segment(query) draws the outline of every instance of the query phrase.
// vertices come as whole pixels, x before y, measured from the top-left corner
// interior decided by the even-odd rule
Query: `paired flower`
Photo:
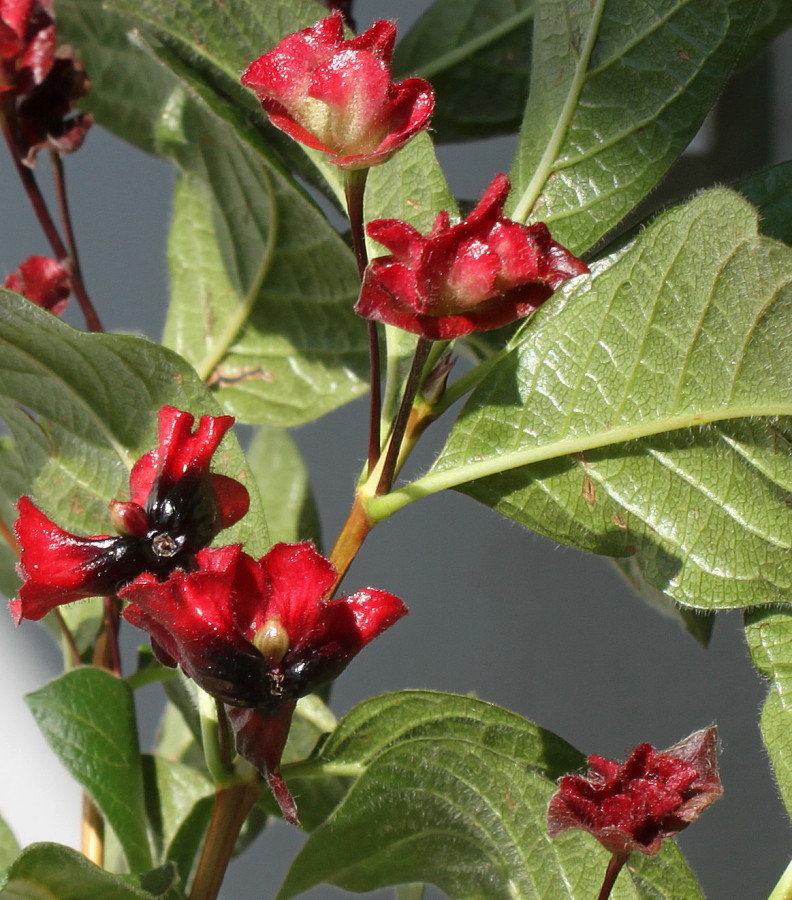
[[[19,570],[24,582],[10,608],[15,621],[39,619],[55,607],[87,596],[116,594],[127,602],[123,618],[149,633],[155,655],[165,665],[179,667],[203,689],[226,704],[238,751],[263,772],[288,821],[296,822],[296,806],[280,774],[280,762],[297,700],[337,677],[364,646],[408,612],[400,599],[385,591],[368,588],[335,600],[325,599],[337,581],[336,569],[308,543],[277,544],[259,561],[244,553],[239,545],[207,549],[216,534],[246,514],[250,500],[245,487],[233,479],[210,471],[211,459],[234,420],[229,416],[203,416],[194,431],[194,416],[167,405],[159,411],[159,444],[136,462],[130,474],[130,500],[110,503],[111,517],[117,534],[81,537],[62,530],[26,497],[20,498],[16,532],[21,554]]]
[[[257,562],[235,545],[198,552],[195,572],[174,571],[164,583],[151,574],[142,574],[119,593],[128,603],[123,613],[126,620],[148,632],[157,658],[166,665],[179,666],[204,690],[225,702],[239,753],[257,766],[266,777],[287,819],[296,822],[296,808],[278,770],[297,699],[337,677],[362,648],[408,612],[400,599],[385,591],[368,588],[329,602],[323,598],[336,582],[336,569],[307,542],[295,544],[277,544]]]
[[[429,235],[422,235],[405,221],[389,219],[368,222],[366,233],[389,250],[391,255],[372,260],[365,271],[361,294],[354,310],[363,317],[393,325],[432,340],[448,340],[471,333],[501,327],[534,311],[566,280],[589,271],[586,264],[553,240],[543,222],[526,226],[504,217],[503,207],[511,185],[506,175],[498,175],[491,183],[476,207],[464,220],[452,226],[448,213],[440,212]]]
[[[658,752],[650,744],[642,744],[635,748],[623,764],[596,756],[588,757],[589,774],[561,777],[558,790],[551,800],[548,809],[548,830],[551,838],[569,829],[582,829],[589,832],[615,856],[624,859],[635,849],[647,855],[658,852],[663,839],[675,835],[698,817],[704,809],[721,796],[722,789],[717,766],[717,729],[712,727],[696,732],[664,751]]]
[[[54,258],[33,255],[29,257],[13,272],[5,280],[2,286],[22,295],[32,302],[56,315],[60,314],[66,307],[71,289],[69,272]]]
[[[396,83],[390,82],[390,66],[396,35],[396,24],[381,20],[359,36],[345,40],[342,14],[337,11],[309,28],[287,36],[272,49],[253,62],[242,76],[242,83],[253,89],[273,124],[301,143],[329,154],[331,162],[345,169],[367,168],[384,162],[428,125],[434,106],[434,94],[430,84],[422,79],[412,78]]]
[[[166,405],[159,413],[159,445],[136,462],[130,474],[131,501],[112,501],[111,518],[117,534],[82,537],[63,530],[36,507],[28,497],[22,497],[18,504],[19,515],[15,528],[21,554],[19,570],[24,582],[10,608],[17,624],[23,619],[40,619],[56,606],[86,597],[114,594],[144,571],[164,580],[175,568],[193,569],[197,552],[207,546],[221,530],[235,523],[247,512],[249,500],[245,487],[233,479],[210,472],[211,459],[221,440],[234,421],[230,416],[204,416],[193,433],[194,416]]]

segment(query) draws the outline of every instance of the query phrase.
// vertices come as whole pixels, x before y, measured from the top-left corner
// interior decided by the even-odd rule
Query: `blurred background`
[[[720,615],[707,651],[637,599],[606,560],[569,549],[529,533],[463,496],[450,493],[415,503],[374,531],[345,583],[351,591],[366,584],[386,588],[405,599],[411,614],[360,656],[334,688],[332,707],[337,715],[375,693],[406,688],[432,688],[473,694],[518,712],[564,737],[584,752],[622,758],[636,744],[647,740],[660,749],[715,721],[721,730],[724,798],[679,841],[710,897],[725,900],[767,896],[792,855],[787,820],[776,794],[755,721],[765,692],[747,657],[739,614]],[[171,169],[95,127],[82,150],[65,161],[86,282],[109,330],[141,332],[159,338],[167,289],[165,246],[170,214]],[[6,724],[0,748],[0,809],[22,844],[45,839],[79,845],[80,794],[40,737],[21,696],[59,672],[58,654],[43,629],[28,622],[15,631],[9,616],[0,616],[0,646],[5,676],[0,682],[0,715]],[[792,157],[792,34],[787,34],[758,62],[737,75],[687,153],[660,187],[661,199],[680,199],[703,185],[724,181]],[[294,432],[312,475],[327,545],[331,543],[346,515],[364,453],[366,412],[360,402]],[[232,867],[221,895],[228,900],[267,900],[273,896],[303,838],[299,831],[277,823]],[[507,138],[439,148],[439,155],[455,194],[476,199],[495,173],[509,170],[515,140]],[[5,225],[0,232],[0,279],[32,253],[48,252],[9,162],[0,166],[0,189]],[[359,0],[356,7],[359,30],[378,18],[395,18],[403,32],[429,4],[399,0]],[[149,741],[155,722],[157,692],[143,693]],[[344,896],[341,891],[322,886],[305,896],[320,900]],[[75,304],[66,320],[80,323]],[[429,448],[417,465],[426,466],[432,455]],[[131,648],[140,636],[126,635]]]

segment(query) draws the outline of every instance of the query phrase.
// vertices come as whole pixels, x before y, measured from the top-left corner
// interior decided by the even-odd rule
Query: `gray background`
[[[719,617],[711,647],[703,651],[672,622],[645,608],[605,561],[533,536],[461,495],[436,496],[409,507],[374,531],[345,583],[351,589],[371,583],[404,597],[411,614],[360,656],[335,687],[333,706],[338,715],[357,702],[382,691],[426,687],[475,694],[503,705],[562,735],[585,752],[620,757],[642,740],[663,748],[696,729],[717,721],[723,740],[721,768],[727,794],[680,840],[709,897],[724,900],[766,897],[790,858],[787,820],[777,798],[755,721],[765,691],[748,661],[737,613]],[[168,226],[171,174],[168,167],[95,128],[82,151],[66,161],[86,281],[109,328],[160,335],[167,286],[164,247]],[[39,737],[20,696],[58,672],[58,659],[44,633],[30,623],[15,631],[8,618],[0,616],[0,652],[6,664],[0,699],[6,737],[0,744],[0,808],[22,841],[55,840],[78,845],[79,795]],[[663,187],[668,196],[681,196],[697,186],[792,157],[790,34],[776,44],[773,60],[754,67],[724,99],[724,111],[705,126],[690,153]],[[330,544],[345,516],[364,451],[365,408],[358,402],[295,433],[313,475],[326,540]],[[302,838],[298,831],[277,823],[231,868],[222,896],[228,900],[272,898]],[[501,139],[439,150],[455,193],[476,198],[496,172],[509,170],[513,141]],[[0,274],[6,275],[28,254],[48,252],[8,163],[0,172],[5,223],[0,244]],[[427,4],[360,0],[357,15],[361,28],[380,16],[397,18],[403,30]],[[321,887],[307,896],[330,899],[342,893]],[[156,702],[153,690],[142,697],[147,709]]]

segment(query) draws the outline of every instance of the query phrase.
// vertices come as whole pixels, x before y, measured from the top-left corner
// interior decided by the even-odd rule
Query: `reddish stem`
[[[378,334],[376,324],[368,320],[367,325],[370,372],[369,434],[368,445],[368,473],[370,473],[378,461],[381,447],[380,422],[381,410],[381,369]],[[364,198],[368,169],[348,171],[345,176],[345,194],[353,246],[361,281],[368,261],[365,243],[364,220]]]
[[[597,900],[608,900],[617,877],[619,873],[629,857],[629,853],[623,854],[613,853],[607,868],[602,886],[598,895]]]
[[[66,247],[50,214],[45,200],[39,188],[33,171],[20,160],[9,121],[14,114],[7,109],[2,114],[2,126],[3,134],[15,167],[27,196],[33,208],[40,225],[56,258],[69,271],[71,286],[85,316],[88,328],[92,331],[102,331],[103,329],[83,284],[79,270],[72,255]]]
[[[218,790],[215,795],[212,815],[188,900],[215,900],[219,892],[240,831],[259,794],[258,784],[245,782],[236,784]]]
[[[53,169],[53,178],[59,210],[68,248],[72,288],[85,317],[87,327],[90,331],[99,332],[104,330],[85,287],[73,229],[66,188],[64,167],[60,154],[53,150],[50,153]]]
[[[390,488],[394,478],[402,444],[413,404],[420,382],[422,372],[433,342],[423,338],[419,338],[408,377],[405,386],[400,406],[395,420],[380,478],[376,490],[377,495],[387,492]]]

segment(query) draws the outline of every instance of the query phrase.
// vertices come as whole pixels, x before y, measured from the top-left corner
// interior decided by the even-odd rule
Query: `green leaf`
[[[177,83],[174,77],[132,42],[129,22],[106,8],[101,0],[57,0],[56,9],[59,38],[75,47],[91,79],[91,92],[80,100],[80,109],[91,112],[101,124],[121,138],[150,153],[156,153],[156,132],[169,98]]]
[[[248,462],[257,481],[267,519],[271,540],[275,542],[295,542],[311,538],[317,546],[321,545],[319,516],[310,487],[308,472],[295,443],[286,430],[262,427],[256,433],[248,451]]]
[[[30,846],[16,859],[1,884],[0,896],[6,900],[114,900],[150,900],[154,897],[164,900],[179,900],[185,896],[175,885],[175,874],[171,866],[142,874],[122,876],[111,874],[90,862],[80,853],[70,848],[56,844],[40,843]]]
[[[168,314],[164,341],[184,356],[212,383],[224,408],[245,423],[291,425],[310,421],[366,391],[367,349],[365,324],[352,312],[359,281],[351,253],[321,215],[287,179],[262,167],[260,160],[207,111],[184,108],[185,144],[173,149],[185,174],[177,185],[169,251],[173,299]]]
[[[151,851],[146,830],[142,770],[132,692],[125,682],[100,669],[86,667],[73,670],[26,696],[26,701],[46,739],[65,767],[90,795],[115,832],[131,869],[141,871],[152,867]]]
[[[767,168],[739,182],[734,187],[759,209],[761,230],[763,234],[780,240],[788,244],[792,244],[792,162],[787,162]]]
[[[747,38],[741,54],[741,63],[748,62],[768,47],[773,40],[792,26],[792,6],[785,0],[762,0],[750,34]]]
[[[213,785],[206,776],[192,767],[157,756],[145,755],[143,759],[143,773],[145,782],[147,815],[157,841],[160,861],[164,863],[170,861],[176,865],[182,884],[187,883],[195,859],[204,837],[211,815],[214,793]]]
[[[656,184],[693,137],[737,60],[743,39],[757,5],[757,0],[725,0],[716,4],[703,0],[662,0],[637,6],[629,0],[539,0],[536,10],[531,88],[513,172],[512,216],[519,220],[543,220],[551,226],[555,238],[574,252],[583,252],[615,226]]]
[[[792,582],[792,521],[788,515],[792,482],[792,421],[780,417],[792,415],[792,351],[786,338],[792,325],[792,250],[757,234],[756,214],[739,196],[716,189],[662,216],[626,250],[594,267],[593,275],[567,286],[528,324],[517,347],[494,365],[466,405],[430,475],[368,504],[369,513],[379,519],[416,498],[454,486],[528,527],[587,550],[614,556],[635,555],[645,580],[680,603],[704,609],[758,605],[787,600]]]
[[[762,737],[768,752],[780,793],[788,813],[792,818],[792,614],[786,609],[773,608],[762,610],[755,610],[746,614],[746,636],[749,649],[755,666],[770,682],[770,688],[760,719]]]
[[[10,865],[20,852],[20,847],[10,828],[4,819],[0,818],[0,875],[6,871]]]
[[[314,832],[296,859],[279,894],[279,900],[287,900],[324,881],[352,891],[366,891],[390,885],[424,881],[434,884],[455,900],[510,900],[540,897],[590,899],[596,896],[610,855],[587,834],[570,832],[551,842],[547,835],[546,808],[560,774],[580,767],[584,758],[565,741],[516,715],[474,698],[423,691],[404,691],[368,700],[351,711],[323,746],[318,762],[334,770],[360,773],[349,794],[327,822]],[[702,897],[691,874],[671,844],[649,874],[639,862],[640,876],[628,870],[614,892],[614,899],[672,897],[667,885],[687,899]]]
[[[423,14],[397,45],[393,68],[399,77],[419,75],[430,80],[436,92],[437,104],[431,127],[437,142],[474,140],[514,132],[519,128],[528,94],[534,0],[436,0]]]
[[[105,534],[108,530],[107,504],[110,498],[128,496],[128,472],[135,460],[157,444],[157,409],[168,403],[197,415],[220,413],[205,386],[179,356],[144,338],[122,335],[90,334],[74,330],[38,307],[9,292],[0,292],[0,414],[16,403],[28,412],[27,430],[36,430],[38,445],[47,447],[47,454],[32,453],[31,493],[46,504],[46,512],[68,530]],[[253,555],[264,551],[268,545],[262,507],[242,452],[233,434],[227,435],[215,456],[214,470],[245,482],[251,496],[251,511],[236,526],[223,532],[223,542],[241,541]],[[7,422],[14,432],[22,419],[16,415]],[[27,447],[28,433],[19,445]]]

